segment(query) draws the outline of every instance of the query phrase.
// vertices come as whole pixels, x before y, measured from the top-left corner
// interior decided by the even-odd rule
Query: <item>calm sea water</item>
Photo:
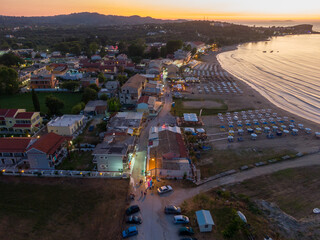
[[[223,68],[238,78],[244,81],[257,90],[270,101],[279,107],[305,118],[320,124],[320,34],[318,35],[300,35],[294,36],[276,37],[270,40],[256,43],[249,43],[238,46],[237,50],[222,53],[218,55],[218,59]]]

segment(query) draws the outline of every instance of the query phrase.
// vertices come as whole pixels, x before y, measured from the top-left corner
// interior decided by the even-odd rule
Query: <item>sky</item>
[[[47,16],[80,12],[97,12],[103,14],[130,16],[132,15],[149,16],[156,18],[169,19],[195,19],[222,20],[235,20],[239,21],[258,20],[320,20],[320,0],[305,0],[301,1],[293,0],[163,0],[159,1],[153,0],[75,0],[0,0],[0,15],[19,16]]]

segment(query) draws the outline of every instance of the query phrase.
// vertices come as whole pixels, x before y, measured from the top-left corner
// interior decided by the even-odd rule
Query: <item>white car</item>
[[[173,220],[174,224],[185,224],[189,223],[189,218],[187,216],[181,215],[177,215],[173,217]]]
[[[161,194],[172,191],[174,189],[169,185],[165,185],[167,186],[163,186],[157,189],[158,194]]]

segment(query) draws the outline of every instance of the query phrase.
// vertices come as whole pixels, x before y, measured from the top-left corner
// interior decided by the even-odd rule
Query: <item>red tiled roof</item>
[[[15,119],[31,119],[32,115],[33,117],[34,112],[19,112],[15,117]]]
[[[14,153],[21,152],[25,152],[30,143],[31,140],[35,138],[19,137],[7,138],[9,137],[5,138],[0,138],[0,152],[16,152]]]
[[[140,103],[148,103],[149,97],[150,96],[141,96],[138,101],[138,105]]]
[[[0,116],[11,118],[13,118],[17,112],[19,110],[17,109],[0,109]]]
[[[183,158],[188,156],[186,147],[184,142],[182,138],[182,135],[178,133],[176,133],[176,139],[179,147],[180,157]]]
[[[14,124],[13,128],[30,128],[31,126],[31,124]]]
[[[34,143],[28,150],[33,149],[33,148],[43,152],[47,154],[53,154],[63,143],[66,139],[66,138],[51,132],[43,136]]]

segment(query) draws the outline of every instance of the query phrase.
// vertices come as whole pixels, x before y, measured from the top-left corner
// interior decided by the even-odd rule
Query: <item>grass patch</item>
[[[45,105],[45,97],[51,94],[60,99],[64,102],[64,108],[62,109],[62,113],[65,114],[71,113],[71,110],[73,106],[80,102],[82,97],[82,93],[70,93],[52,92],[54,93],[46,92],[37,92],[40,104],[41,113],[47,113],[48,111],[47,107]],[[22,108],[27,110],[28,111],[34,111],[34,109],[32,99],[32,94],[30,93],[23,93],[19,94],[3,96],[0,96],[0,107],[3,108]]]
[[[263,199],[271,202],[275,202],[282,210],[298,219],[304,218],[313,215],[312,209],[320,206],[320,194],[319,190],[320,186],[320,174],[319,176],[320,166],[311,166],[313,167],[297,168],[282,170],[272,174],[255,178],[236,185],[230,189],[237,193],[242,193],[250,197],[253,197],[259,199]]]
[[[198,239],[228,239],[243,240],[248,239],[247,235],[248,231],[247,227],[242,223],[236,212],[239,210],[245,215],[251,227],[251,232],[255,237],[257,239],[263,239],[264,235],[274,236],[276,234],[270,228],[268,223],[264,216],[259,213],[252,212],[250,209],[250,205],[256,205],[246,198],[244,199],[230,192],[218,189],[196,195],[196,196],[184,202],[181,206],[183,214],[188,216],[190,219],[190,225],[194,228],[196,233],[195,236]],[[199,233],[199,228],[196,219],[195,212],[202,209],[209,210],[214,221],[215,225],[212,232],[206,233]]]
[[[178,98],[174,99],[175,105],[176,106],[171,108],[171,113],[172,115],[182,117],[183,115],[183,113],[196,113],[198,116],[200,112],[200,109],[198,108],[185,108],[184,104],[182,103],[185,101],[207,101],[209,100],[197,99],[176,99]],[[215,115],[221,112],[225,112],[228,110],[228,106],[225,104],[223,100],[219,99],[210,99],[210,101],[215,101],[222,104],[221,107],[217,108],[203,108],[202,110],[202,114],[203,116],[210,115]]]
[[[56,169],[63,170],[79,170],[88,171],[93,170],[94,165],[92,162],[93,158],[92,153],[91,151],[87,152],[81,152],[75,151],[70,153],[70,157],[65,159],[64,159],[62,163],[56,167]]]
[[[128,188],[128,180],[82,179],[70,179],[34,178],[0,177],[1,196],[0,201],[0,239],[13,239],[17,240],[28,239],[114,239],[120,239],[120,235],[124,210],[126,206],[125,200]]]
[[[224,150],[219,150],[213,149],[209,151],[204,152],[201,156],[202,161],[206,164],[199,163],[197,167],[200,169],[202,178],[206,178],[221,172],[233,169],[237,169],[244,165],[252,165],[255,163],[263,161],[264,162],[271,159],[281,160],[281,156],[290,155],[294,156],[295,152],[288,150],[261,149],[244,149],[230,150],[232,149]]]

